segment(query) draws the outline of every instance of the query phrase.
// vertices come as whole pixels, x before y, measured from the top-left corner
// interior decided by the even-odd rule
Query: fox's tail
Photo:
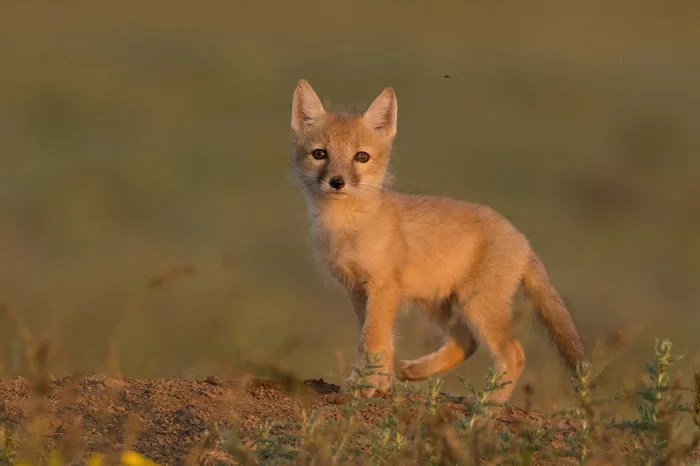
[[[535,316],[545,326],[570,370],[575,371],[577,362],[586,360],[585,350],[575,324],[561,297],[550,282],[544,265],[537,255],[533,252],[522,281],[523,289],[533,302],[536,309]]]

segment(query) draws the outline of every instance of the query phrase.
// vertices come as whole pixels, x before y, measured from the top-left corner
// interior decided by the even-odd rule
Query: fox
[[[328,111],[306,79],[299,79],[293,93],[291,119],[293,155],[292,174],[305,198],[314,257],[346,292],[359,325],[356,367],[345,381],[350,384],[356,381],[370,359],[379,358],[378,370],[363,378],[360,396],[371,397],[390,389],[394,381],[418,381],[450,372],[473,355],[481,344],[489,350],[497,373],[502,375],[502,388],[489,397],[496,402],[505,402],[510,399],[524,368],[525,358],[523,347],[514,334],[511,321],[511,308],[514,295],[521,288],[534,305],[536,319],[544,325],[569,370],[586,360],[584,346],[571,314],[549,279],[547,270],[525,236],[507,218],[488,206],[443,196],[404,193],[391,188],[391,176],[388,170],[397,129],[397,98],[393,87],[385,87],[364,112]],[[395,371],[395,323],[399,306],[403,303],[416,304],[443,334],[443,345],[435,351],[414,360],[401,360]]]

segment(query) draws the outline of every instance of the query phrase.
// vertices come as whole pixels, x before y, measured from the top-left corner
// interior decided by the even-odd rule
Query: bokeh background
[[[570,304],[587,344],[620,331],[625,344],[604,383],[633,383],[653,351],[654,337],[672,338],[678,351],[689,351],[682,368],[700,364],[700,11],[693,1],[489,2],[435,1],[269,1],[190,2],[3,2],[0,6],[0,296],[36,339],[51,340],[53,372],[104,370],[109,339],[118,342],[121,374],[144,377],[199,377],[232,369],[245,360],[335,382],[355,357],[356,321],[342,291],[324,278],[312,259],[303,198],[290,180],[291,149],[290,112],[293,87],[302,76],[330,103],[362,109],[387,85],[396,88],[400,112],[393,169],[398,189],[454,196],[491,205],[509,217],[529,237],[548,267],[552,280]],[[533,382],[539,404],[558,399],[563,373],[552,348],[527,318],[517,322],[528,358],[524,380]],[[415,309],[401,320],[400,355],[414,358],[436,344]],[[14,324],[0,323],[5,374],[23,373],[23,344]],[[457,373],[480,385],[491,361],[484,350],[445,379],[451,391],[460,391]],[[150,291],[148,283],[155,275],[191,263],[197,272]]]

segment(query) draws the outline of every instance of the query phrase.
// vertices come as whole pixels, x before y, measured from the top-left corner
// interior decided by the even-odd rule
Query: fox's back
[[[450,198],[430,195],[412,195],[389,191],[387,195],[391,197],[397,222],[397,229],[405,248],[404,254],[405,264],[402,275],[402,281],[406,290],[413,290],[414,297],[422,299],[445,296],[458,283],[467,280],[487,251],[492,252],[495,247],[506,253],[526,257],[529,252],[528,241],[506,218],[487,206]]]

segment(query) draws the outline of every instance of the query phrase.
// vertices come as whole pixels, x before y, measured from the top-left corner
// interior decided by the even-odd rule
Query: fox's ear
[[[296,134],[303,131],[306,125],[310,122],[324,115],[325,110],[317,95],[306,80],[301,79],[297,84],[294,92],[292,110],[291,127]]]
[[[365,124],[385,137],[391,139],[395,137],[397,130],[397,100],[393,88],[387,87],[381,93],[373,102],[364,114],[363,117]]]

